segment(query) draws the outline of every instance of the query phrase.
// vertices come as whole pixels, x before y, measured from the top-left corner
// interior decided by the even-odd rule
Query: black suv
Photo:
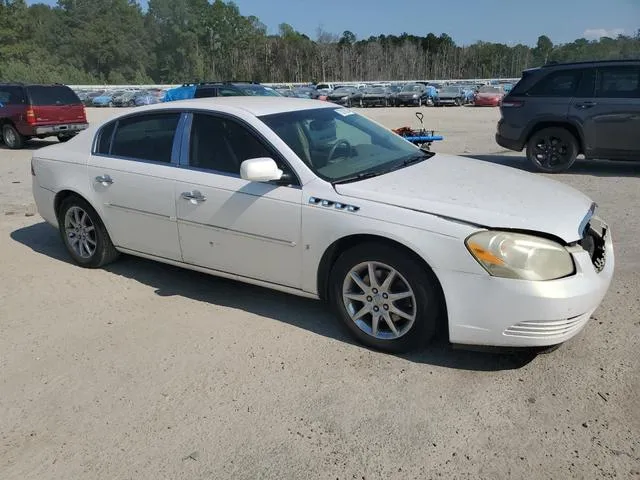
[[[640,60],[617,60],[570,63],[555,63],[524,71],[521,79],[502,102],[496,137],[497,143],[507,149],[521,151],[525,146],[528,159],[542,172],[554,173],[568,170],[580,153],[588,159],[640,160]]]
[[[206,82],[196,84],[196,88],[194,98],[201,98],[225,96],[244,96],[248,95],[263,96],[282,96],[274,90],[254,82],[237,82]]]

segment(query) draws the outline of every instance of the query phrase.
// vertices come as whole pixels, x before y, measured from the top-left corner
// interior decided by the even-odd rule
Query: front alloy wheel
[[[329,280],[329,300],[338,316],[349,331],[358,341],[371,348],[392,352],[403,352],[425,344],[434,336],[442,308],[437,280],[429,268],[417,261],[411,253],[397,247],[382,243],[367,243],[354,246],[340,255],[332,268]]]
[[[343,283],[343,301],[345,308],[351,319],[363,332],[375,338],[384,340],[400,338],[410,330],[416,318],[416,302],[414,293],[407,281],[393,267],[377,262],[364,262],[355,266],[350,270]]]

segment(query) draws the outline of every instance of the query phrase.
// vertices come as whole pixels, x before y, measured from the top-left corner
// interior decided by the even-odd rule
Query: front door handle
[[[188,192],[182,192],[181,194],[181,198],[191,201],[193,203],[202,202],[206,201],[206,197],[200,192],[196,190]]]
[[[112,184],[113,182],[112,178],[108,175],[103,175],[95,177],[95,182],[100,183],[104,186],[106,186]]]

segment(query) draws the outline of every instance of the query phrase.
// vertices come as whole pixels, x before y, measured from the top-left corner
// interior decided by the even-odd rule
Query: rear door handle
[[[577,107],[575,108],[585,109],[590,108],[597,105],[597,102],[590,101],[586,101],[575,105]]]
[[[196,190],[188,192],[182,192],[181,194],[181,198],[191,201],[194,203],[206,201],[206,197],[200,192]]]
[[[95,177],[95,181],[98,183],[100,183],[105,186],[112,184],[113,182],[112,178],[108,175],[103,175]]]

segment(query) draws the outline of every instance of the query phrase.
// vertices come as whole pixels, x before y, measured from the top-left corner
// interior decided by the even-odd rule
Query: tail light
[[[502,103],[502,107],[509,108],[518,108],[524,106],[524,101],[514,100],[503,100]]]
[[[27,124],[32,125],[36,124],[36,116],[35,112],[33,108],[29,108],[26,112],[26,120]]]
[[[87,121],[86,116],[86,111],[83,105],[82,107],[82,114],[81,116],[83,121],[85,122]]]

